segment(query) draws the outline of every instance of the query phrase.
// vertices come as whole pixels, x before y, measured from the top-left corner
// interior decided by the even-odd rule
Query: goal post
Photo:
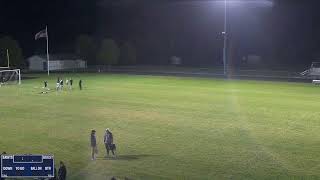
[[[20,69],[11,69],[1,70],[0,68],[0,83],[1,85],[12,84],[16,84],[20,85],[21,83],[21,73]]]

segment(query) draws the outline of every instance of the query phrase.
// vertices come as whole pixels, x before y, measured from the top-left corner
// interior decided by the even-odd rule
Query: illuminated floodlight
[[[274,0],[227,0],[227,5],[231,7],[237,6],[256,7],[273,7],[274,5]],[[210,4],[215,5],[223,5],[225,2],[225,0],[200,0],[196,1],[184,0],[178,0],[180,1],[175,1],[174,4],[189,5],[195,6],[204,4],[206,5]]]
[[[227,0],[228,5],[233,6],[240,5],[244,5],[252,7],[273,7],[274,3],[273,0]],[[221,1],[219,2],[223,2],[226,0],[218,0],[218,2]]]
[[[228,6],[240,6],[245,5],[245,7],[258,7],[256,8],[263,7],[267,8],[266,7],[270,8],[273,7],[273,0],[217,0],[216,2],[224,3],[224,30],[222,33],[222,34],[224,37],[223,57],[223,65],[224,69],[223,71],[224,75],[227,75],[227,40],[228,36],[227,21],[227,14]]]
[[[180,0],[178,1],[174,1],[174,4],[184,5],[191,6],[212,5],[216,7],[223,8],[224,10],[224,29],[221,33],[224,38],[223,55],[223,74],[227,76],[227,51],[228,29],[227,27],[228,23],[228,19],[227,17],[228,13],[228,9],[232,9],[232,10],[236,9],[253,8],[272,8],[274,5],[274,0],[198,0],[194,1],[186,0]]]

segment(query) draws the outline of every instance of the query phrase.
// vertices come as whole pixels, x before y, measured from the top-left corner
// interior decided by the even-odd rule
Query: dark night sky
[[[0,35],[9,35],[20,42],[25,57],[29,56],[36,52],[44,52],[45,46],[45,40],[34,41],[34,34],[48,25],[49,31],[51,51],[55,53],[73,52],[75,38],[80,34],[88,34],[93,36],[98,43],[103,37],[110,37],[116,40],[120,44],[125,41],[133,41],[137,47],[139,63],[162,64],[167,63],[167,57],[171,55],[178,55],[185,59],[186,64],[208,65],[221,63],[222,38],[220,34],[223,30],[223,9],[220,3],[212,3],[212,1],[192,0],[81,0],[1,0],[0,9],[0,20],[1,24]],[[229,21],[230,39],[229,43],[230,55],[236,61],[246,54],[259,54],[269,61],[281,64],[307,64],[320,53],[320,12],[317,8],[320,4],[315,0],[275,0],[273,8],[265,8],[244,6],[238,7],[229,7]]]

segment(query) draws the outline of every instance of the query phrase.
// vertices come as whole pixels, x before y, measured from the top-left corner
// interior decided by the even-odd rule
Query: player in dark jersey
[[[95,160],[96,157],[95,156],[98,152],[97,145],[96,136],[96,132],[97,131],[93,130],[91,132],[90,138],[90,142],[92,150],[92,160]]]
[[[79,87],[81,91],[82,89],[82,80],[80,78],[79,83]]]
[[[66,167],[62,161],[60,161],[60,166],[58,172],[58,174],[59,180],[66,180],[67,172],[67,171]]]
[[[63,90],[63,80],[61,78],[60,83],[60,90]]]
[[[73,80],[71,77],[69,81],[70,86],[70,90],[71,88],[72,90]]]

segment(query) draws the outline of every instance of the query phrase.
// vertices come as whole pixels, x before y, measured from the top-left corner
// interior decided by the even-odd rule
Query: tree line
[[[109,66],[116,65],[132,65],[136,64],[136,49],[132,42],[128,41],[121,44],[118,44],[114,39],[108,38],[103,39],[99,42],[95,41],[90,35],[82,35],[78,36],[75,42],[75,51],[74,53],[86,61],[87,61],[88,65],[105,65]],[[10,66],[16,67],[20,67],[27,66],[23,56],[22,49],[20,46],[18,41],[9,36],[0,37],[0,66],[7,66],[7,57],[6,50],[8,49],[10,53]]]
[[[21,66],[25,65],[25,63],[23,59],[22,49],[21,48],[18,41],[16,40],[15,40],[9,36],[4,36],[0,38],[0,66],[8,66],[7,61],[7,50],[9,51],[10,61],[10,66]]]
[[[131,65],[136,64],[136,50],[133,44],[128,41],[120,45],[117,44],[115,40],[108,38],[104,39],[100,42],[96,43],[93,38],[87,35],[80,35],[76,41],[76,54],[85,59],[89,65],[105,65],[109,66],[114,65]]]

